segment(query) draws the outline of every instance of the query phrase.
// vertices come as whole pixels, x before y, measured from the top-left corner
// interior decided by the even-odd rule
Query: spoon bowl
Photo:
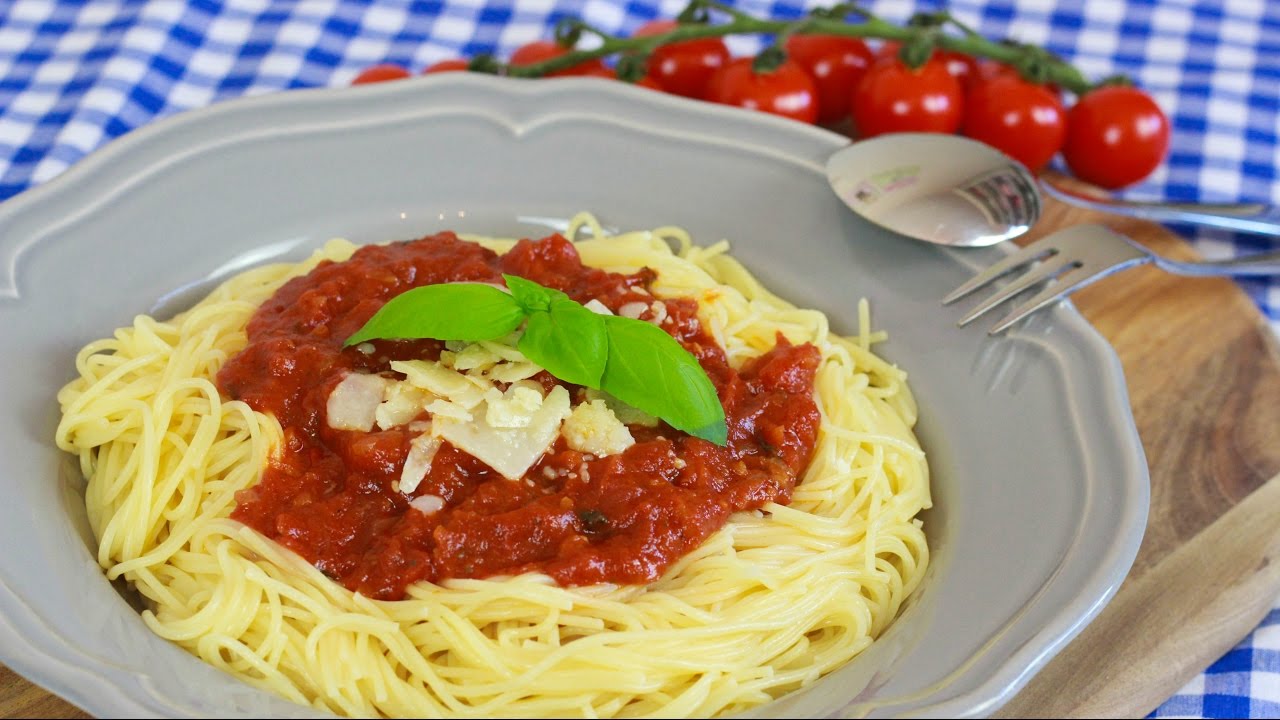
[[[1023,235],[1038,220],[1043,205],[1035,177],[1022,164],[986,144],[959,136],[928,133],[895,133],[856,142],[834,153],[827,161],[827,179],[837,195],[852,210],[872,222],[894,232],[928,242],[950,246],[973,247],[988,246]]]

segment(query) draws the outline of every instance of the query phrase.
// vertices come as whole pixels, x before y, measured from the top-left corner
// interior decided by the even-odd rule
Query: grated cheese
[[[577,405],[563,425],[562,433],[570,448],[599,457],[613,455],[624,451],[635,442],[629,430],[608,407],[603,399],[597,399]]]

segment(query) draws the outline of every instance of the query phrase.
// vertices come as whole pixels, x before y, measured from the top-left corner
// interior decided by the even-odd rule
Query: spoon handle
[[[1104,200],[1077,194],[1042,179],[1040,184],[1047,194],[1063,202],[1084,208],[1160,222],[1197,224],[1242,232],[1267,235],[1280,235],[1280,208],[1259,203],[1229,204],[1171,203],[1114,200]]]
[[[1265,252],[1232,259],[1191,262],[1179,262],[1160,257],[1155,258],[1156,264],[1166,271],[1181,275],[1196,277],[1227,276],[1235,277],[1280,275],[1280,252]]]

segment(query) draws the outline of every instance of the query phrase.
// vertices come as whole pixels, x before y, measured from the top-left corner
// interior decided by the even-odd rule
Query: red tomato
[[[659,91],[663,91],[662,86],[656,81],[646,74],[634,83],[637,86]]]
[[[855,88],[875,58],[867,45],[861,39],[830,35],[815,35],[794,35],[788,38],[785,47],[786,53],[812,76],[818,89],[819,107],[818,121],[826,123],[837,121],[848,115],[852,94],[850,89]]]
[[[385,63],[372,66],[359,73],[352,81],[352,85],[368,84],[402,79],[410,77],[411,73],[403,67],[393,64]]]
[[[852,116],[859,136],[865,138],[891,132],[930,132],[953,133],[959,128],[963,115],[964,94],[961,83],[948,72],[945,62],[935,56],[918,69],[911,69],[896,59],[881,59],[868,71],[852,95]]]
[[[662,92],[663,88],[657,82],[647,75],[645,75],[631,84],[641,87]],[[616,79],[616,73],[613,77]]]
[[[509,62],[513,66],[527,66],[564,55],[571,51],[551,41],[535,41],[526,44],[517,49],[512,55]],[[599,58],[580,63],[572,67],[548,73],[546,77],[557,77],[595,75],[607,69]]]
[[[948,72],[961,81],[963,87],[967,89],[971,81],[979,76],[977,61],[972,57],[956,51],[941,49],[935,49],[929,59],[940,58],[946,63]],[[901,43],[896,41],[885,41],[876,53],[877,59],[897,58],[901,48]]]
[[[1066,138],[1063,150],[1064,157],[1072,173],[1081,179],[1102,187],[1112,189],[1131,184],[1145,178],[1164,160],[1168,149],[1170,130],[1168,119],[1152,98],[1143,91],[1131,86],[1107,86],[1090,91],[1082,97],[1068,113]]]
[[[969,90],[979,81],[1006,76],[1021,78],[1021,72],[1016,68],[1007,64],[990,60],[983,60],[976,66],[975,75],[971,76]],[[1054,83],[1047,83],[1043,85],[1061,99],[1061,87]]]
[[[598,77],[611,80],[619,80],[616,70],[611,67],[603,66],[581,73],[580,76],[589,77]],[[646,75],[631,84],[654,90],[662,91],[662,88],[658,84]]]
[[[424,68],[423,74],[430,74],[444,72],[463,71],[467,71],[469,67],[469,61],[461,59],[446,59],[433,64]]]
[[[808,123],[815,123],[818,113],[817,88],[812,78],[795,62],[788,60],[771,72],[758,73],[753,70],[754,58],[733,59],[715,74],[710,83],[707,99],[713,102],[758,110]]]
[[[584,70],[577,74],[578,76],[589,77],[596,77],[615,80],[618,78],[615,70],[601,63],[600,65]]]
[[[729,52],[724,42],[718,38],[706,38],[667,44],[656,48],[648,60],[648,74],[665,91],[682,96],[706,99],[709,82],[714,74],[729,61]],[[675,29],[679,24],[673,20],[655,20],[642,25],[634,35],[640,37],[662,34]]]
[[[876,59],[896,58],[901,48],[901,43],[897,41],[887,40],[881,43],[875,54]]]
[[[999,149],[1025,165],[1034,172],[1046,165],[1062,146],[1066,133],[1066,113],[1058,96],[1046,87],[1023,80],[1015,72],[975,82],[965,101],[963,128],[964,134]]]
[[[945,62],[948,72],[954,77],[961,82],[964,87],[969,87],[971,82],[978,76],[976,60],[972,57],[959,52],[943,49],[935,50],[934,57],[939,58]]]
[[[1004,76],[1021,76],[1017,68],[1008,64],[992,60],[982,60],[977,67],[977,79],[982,80],[991,79]]]

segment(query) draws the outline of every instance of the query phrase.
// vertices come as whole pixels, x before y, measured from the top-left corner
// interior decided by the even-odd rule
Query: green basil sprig
[[[366,324],[343,344],[348,346],[373,339],[407,339],[428,338],[471,342],[499,339],[526,323],[517,347],[529,359],[561,380],[603,391],[692,435],[725,446],[728,436],[724,412],[713,384],[695,358],[668,334],[648,322],[592,312],[561,292],[517,276],[503,275],[511,294],[482,283],[451,283],[414,288],[391,299]]]

